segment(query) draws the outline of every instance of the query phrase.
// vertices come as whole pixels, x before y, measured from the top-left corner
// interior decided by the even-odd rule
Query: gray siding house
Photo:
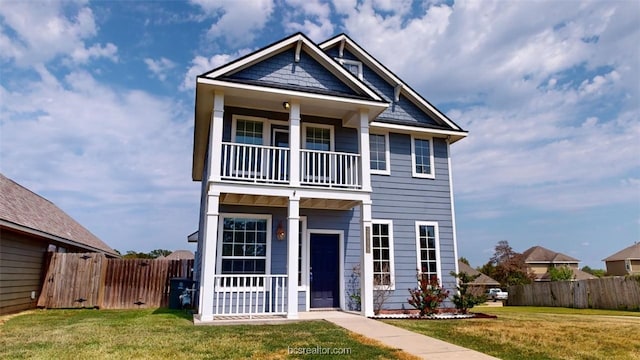
[[[384,290],[392,293],[382,308],[389,310],[408,308],[408,288],[416,287],[416,275],[436,276],[447,289],[454,290],[456,282],[448,273],[458,271],[450,153],[450,145],[468,134],[343,33],[318,45],[300,32],[197,77],[192,178],[203,183],[199,228],[189,239],[197,238],[196,277],[198,284],[198,321],[210,321],[231,316],[275,315],[296,318],[299,312],[328,308],[360,311],[365,317],[374,315],[374,292]]]

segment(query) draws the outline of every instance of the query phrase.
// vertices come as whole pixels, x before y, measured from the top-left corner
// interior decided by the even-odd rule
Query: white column
[[[287,318],[298,318],[298,267],[299,247],[298,243],[299,231],[299,223],[300,219],[299,212],[299,204],[300,198],[295,196],[289,198],[288,217],[288,246],[287,255],[288,295]]]
[[[199,289],[199,309],[198,318],[202,321],[213,321],[214,278],[216,267],[216,257],[219,217],[219,195],[209,189],[206,207],[206,215],[204,223],[204,228],[203,249],[201,255],[202,259]]]
[[[301,164],[300,159],[300,150],[301,146],[300,142],[301,138],[300,119],[300,105],[298,101],[293,100],[289,101],[290,106],[289,127],[290,162],[290,167],[289,171],[290,179],[290,185],[295,187],[300,185],[300,168]]]
[[[224,99],[224,94],[219,91],[215,91],[214,96],[214,101],[210,126],[209,143],[209,151],[208,155],[209,161],[210,177],[211,181],[220,181],[221,177],[222,138],[223,132]]]
[[[373,287],[374,283],[373,278],[373,259],[371,237],[372,231],[371,200],[365,201],[361,204],[361,230],[362,234],[361,249],[361,277],[360,281],[361,293],[361,313],[363,316],[370,317],[374,315],[373,302]]]
[[[361,167],[360,171],[362,184],[362,189],[366,191],[371,191],[370,162],[370,154],[369,131],[369,118],[367,110],[361,109],[360,112],[359,141],[359,150],[361,162]]]

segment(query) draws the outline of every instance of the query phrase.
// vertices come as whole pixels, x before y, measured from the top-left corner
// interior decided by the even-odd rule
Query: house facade
[[[280,315],[295,319],[301,311],[328,308],[359,311],[366,316],[374,315],[374,291],[387,291],[391,294],[383,307],[387,309],[407,308],[408,289],[416,286],[417,269],[425,276],[437,276],[446,288],[455,290],[455,279],[448,274],[458,271],[450,155],[450,145],[468,134],[344,34],[317,45],[300,32],[197,77],[192,180],[202,182],[200,222],[197,235],[196,275],[199,285],[198,321],[209,321],[227,316]]]
[[[634,244],[615,253],[603,260],[606,266],[606,274],[610,276],[617,276],[636,275],[640,274],[640,243],[634,243]]]
[[[0,315],[36,308],[37,300],[40,295],[47,264],[45,255],[49,252],[98,252],[110,257],[119,257],[118,253],[51,202],[1,174],[0,175]]]
[[[549,273],[549,269],[553,267],[567,267],[571,269],[573,273],[573,279],[577,280],[594,279],[594,276],[579,269],[579,260],[570,256],[550,250],[541,246],[533,246],[522,253],[528,272],[535,275],[535,281],[550,281]]]

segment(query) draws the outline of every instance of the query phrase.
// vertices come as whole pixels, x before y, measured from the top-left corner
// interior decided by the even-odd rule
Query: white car
[[[508,293],[503,291],[499,288],[490,288],[487,292],[486,294],[488,299],[492,299],[494,302],[498,300],[506,300],[508,297]]]

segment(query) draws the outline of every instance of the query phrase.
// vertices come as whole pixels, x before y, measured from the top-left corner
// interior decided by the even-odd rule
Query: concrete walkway
[[[312,312],[300,313],[300,319],[323,319],[346,329],[350,331],[378,341],[387,346],[394,348],[399,349],[424,359],[470,360],[491,359],[497,359],[497,358],[472,350],[393,326],[380,321],[349,313],[336,311],[320,312]]]

